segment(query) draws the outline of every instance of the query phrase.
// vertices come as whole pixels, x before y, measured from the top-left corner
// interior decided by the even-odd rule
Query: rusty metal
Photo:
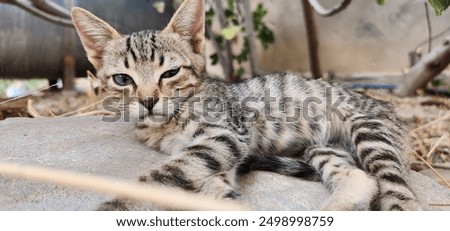
[[[63,88],[66,90],[73,90],[75,89],[76,67],[76,61],[74,55],[74,43],[75,33],[72,29],[66,28],[65,31],[65,52],[63,60]],[[65,6],[69,9],[73,8],[74,4],[73,5],[73,0],[65,0]]]

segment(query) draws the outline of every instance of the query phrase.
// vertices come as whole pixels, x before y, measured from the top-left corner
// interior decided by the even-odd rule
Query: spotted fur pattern
[[[109,25],[83,9],[76,8],[72,11],[74,22],[89,59],[96,68],[98,76],[104,80],[109,87],[119,92],[127,92],[131,99],[125,105],[128,110],[136,112],[138,138],[149,147],[172,157],[168,161],[140,178],[141,182],[152,184],[162,184],[218,198],[236,198],[238,194],[237,177],[253,170],[272,171],[287,175],[321,180],[333,193],[322,209],[329,210],[414,210],[422,208],[410,186],[407,165],[403,156],[406,149],[405,130],[388,104],[361,95],[323,81],[310,80],[291,73],[281,73],[252,78],[239,83],[229,83],[205,77],[204,40],[204,2],[197,0],[185,0],[167,27],[161,31],[144,31],[122,36]],[[125,200],[116,200],[102,205],[99,209],[112,210],[140,209],[136,204]]]

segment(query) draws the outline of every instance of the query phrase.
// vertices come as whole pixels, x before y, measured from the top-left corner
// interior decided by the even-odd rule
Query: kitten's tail
[[[314,168],[307,164],[301,161],[292,158],[275,156],[263,155],[248,155],[239,165],[237,171],[238,175],[241,176],[256,170],[272,172],[288,176],[290,176],[312,181],[319,181],[320,177],[317,173]]]

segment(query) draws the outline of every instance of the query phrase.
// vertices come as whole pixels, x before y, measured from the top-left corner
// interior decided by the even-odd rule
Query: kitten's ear
[[[205,38],[205,11],[204,0],[185,0],[174,15],[169,24],[163,31],[166,32],[171,32],[181,34],[181,35],[190,37],[193,50],[198,54],[204,54]]]
[[[111,26],[88,11],[78,7],[74,7],[72,10],[72,17],[74,25],[76,29],[81,40],[88,57],[89,61],[93,64],[96,69],[100,68],[102,64],[101,62],[104,49],[107,43],[113,39],[117,39],[122,36],[113,28]]]

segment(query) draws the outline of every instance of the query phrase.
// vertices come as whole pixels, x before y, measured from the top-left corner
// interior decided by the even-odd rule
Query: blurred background
[[[80,6],[87,9],[106,21],[125,34],[141,30],[163,28],[181,1],[143,0],[98,0],[94,1],[82,0],[0,0],[0,97],[13,97],[37,86],[45,86],[45,81],[34,80],[26,83],[12,80],[17,79],[45,79],[52,85],[62,81],[65,89],[74,89],[73,77],[85,77],[87,69],[92,70],[77,36],[72,28],[60,22],[71,20],[65,15],[72,6]],[[437,17],[432,7],[425,8],[425,0],[405,0],[387,1],[382,4],[374,0],[353,1],[341,11],[329,17],[323,17],[314,12],[315,35],[317,40],[317,58],[322,76],[341,77],[345,79],[352,77],[356,80],[366,77],[375,82],[372,78],[380,77],[380,82],[395,83],[405,70],[412,65],[409,54],[414,51],[421,55],[428,52],[428,37],[449,32],[450,13],[446,12]],[[227,1],[207,1],[212,34],[207,51],[210,60],[208,67],[209,74],[220,78],[236,80],[256,74],[279,71],[310,72],[310,64],[304,6],[301,0],[235,0]],[[43,11],[45,2],[58,6],[63,10],[58,13]],[[342,0],[319,1],[326,10],[340,4]],[[51,21],[25,8],[34,8],[61,21]],[[246,19],[252,17],[253,30],[250,35]],[[431,46],[441,43],[445,36],[441,36],[432,40]],[[7,92],[9,85],[20,90]],[[217,55],[218,46],[224,50],[223,54]]]
[[[235,81],[264,73],[283,71],[299,72],[309,76],[342,82],[394,89],[405,80],[405,75],[413,65],[450,35],[450,13],[445,11],[439,16],[435,13],[436,6],[431,3],[440,1],[412,0],[380,1],[372,0],[321,0],[227,0],[217,1],[207,0],[207,44],[208,74],[219,78]],[[106,21],[124,34],[147,29],[159,30],[165,26],[182,0],[95,0],[0,0],[0,97],[5,98],[17,97],[33,90],[48,86],[58,89],[72,90],[86,84],[87,69],[95,72],[87,60],[83,49],[70,21],[70,7],[79,6],[87,9]],[[441,90],[448,91],[445,71],[431,82]]]

